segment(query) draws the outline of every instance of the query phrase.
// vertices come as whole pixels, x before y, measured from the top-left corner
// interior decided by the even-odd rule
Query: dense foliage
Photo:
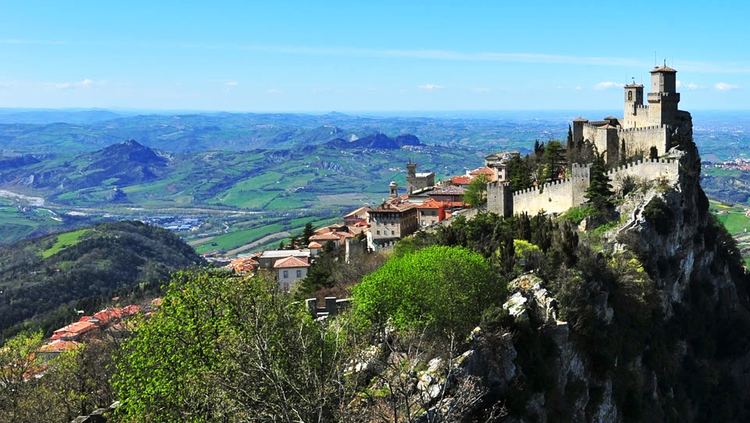
[[[68,245],[59,239],[66,240],[66,234],[54,235],[21,243],[0,249],[0,335],[9,336],[24,327],[41,328],[47,332],[68,323],[75,314],[76,309],[91,313],[114,295],[136,294],[157,289],[173,270],[198,264],[201,260],[191,248],[171,232],[137,222],[121,222],[97,225],[75,237],[69,237]]]
[[[367,276],[353,289],[355,312],[372,324],[380,326],[390,322],[398,329],[425,329],[460,333],[465,332],[478,323],[478,317],[489,304],[503,298],[505,287],[497,282],[487,262],[481,255],[459,247],[433,246],[391,258],[381,268]]]
[[[170,285],[160,311],[136,330],[134,338],[126,343],[113,384],[123,404],[119,412],[122,419],[128,421],[202,422],[217,421],[250,421],[317,422],[332,421],[342,403],[344,361],[350,344],[343,326],[327,327],[314,322],[302,305],[278,290],[275,282],[263,277],[241,278],[222,272],[178,273]]]

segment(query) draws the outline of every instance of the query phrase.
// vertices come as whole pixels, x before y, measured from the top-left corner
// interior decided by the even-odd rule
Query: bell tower
[[[624,86],[624,118],[623,127],[630,128],[638,127],[639,120],[642,120],[643,116],[639,116],[639,109],[643,110],[643,84],[637,84],[633,79],[633,82]],[[642,111],[640,115],[644,115]]]
[[[412,194],[416,188],[416,172],[417,164],[409,160],[406,166],[407,168],[407,193]]]

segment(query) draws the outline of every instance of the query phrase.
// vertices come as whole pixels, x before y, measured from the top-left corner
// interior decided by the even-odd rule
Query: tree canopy
[[[478,318],[486,306],[505,289],[494,280],[488,262],[479,254],[461,247],[432,246],[392,258],[379,269],[366,277],[353,290],[355,314],[374,324],[381,325],[390,320],[398,329],[438,329],[457,332],[466,331],[478,322]]]

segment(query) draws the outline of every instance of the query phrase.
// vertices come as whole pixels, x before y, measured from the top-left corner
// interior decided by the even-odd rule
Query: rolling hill
[[[0,339],[25,328],[41,328],[48,331],[68,322],[75,314],[75,310],[92,311],[115,295],[138,295],[148,291],[156,291],[172,271],[202,263],[202,259],[186,244],[170,231],[135,222],[117,222],[103,224],[26,241],[0,248]]]

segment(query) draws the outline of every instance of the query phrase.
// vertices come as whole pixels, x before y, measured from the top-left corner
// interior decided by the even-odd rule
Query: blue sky
[[[750,3],[726,2],[636,1],[616,3],[575,1],[295,1],[67,1],[0,1],[0,107],[64,108],[181,109],[244,111],[398,111],[556,109],[613,109],[621,103],[620,85],[633,78],[646,82],[655,56],[678,69],[684,109],[750,109],[750,31],[747,26]]]

